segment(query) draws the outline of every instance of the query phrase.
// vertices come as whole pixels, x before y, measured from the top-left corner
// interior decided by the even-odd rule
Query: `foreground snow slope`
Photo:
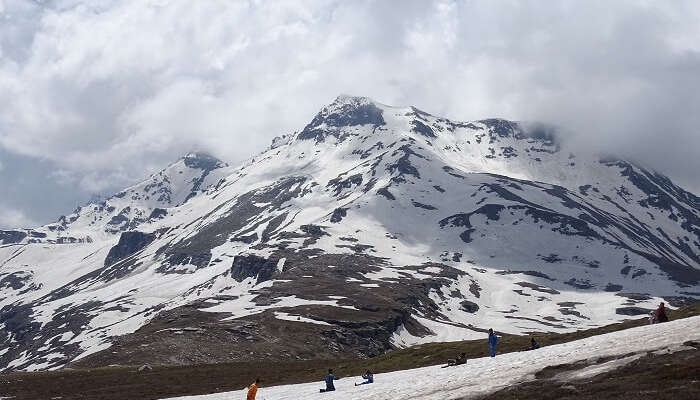
[[[434,366],[375,375],[375,384],[354,387],[353,383],[361,380],[355,376],[337,380],[335,393],[318,393],[319,388],[325,385],[321,382],[261,388],[257,397],[263,400],[306,399],[371,399],[375,400],[386,399],[466,399],[479,397],[518,383],[533,379],[534,374],[546,367],[605,357],[614,357],[610,361],[577,370],[567,374],[566,379],[585,378],[617,368],[649,352],[660,351],[676,351],[686,348],[683,342],[700,340],[700,317],[692,317],[667,323],[634,328],[547,347],[534,351],[510,353],[491,358],[487,357],[469,360],[466,366],[443,368]],[[176,399],[199,400],[218,400],[244,398],[246,390],[209,395],[180,397]]]

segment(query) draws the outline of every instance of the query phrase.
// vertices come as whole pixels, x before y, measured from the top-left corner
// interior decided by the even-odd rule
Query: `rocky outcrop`
[[[150,244],[157,236],[153,233],[146,233],[135,231],[131,231],[129,232],[123,232],[120,236],[119,242],[115,246],[111,248],[105,259],[104,263],[105,267],[111,265],[117,262],[140,251]]]

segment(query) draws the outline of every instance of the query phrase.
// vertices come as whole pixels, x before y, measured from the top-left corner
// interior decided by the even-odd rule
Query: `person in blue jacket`
[[[493,333],[493,329],[489,329],[489,338],[488,338],[490,354],[491,357],[495,357],[495,349],[498,342],[498,338],[494,332]]]
[[[328,374],[325,378],[326,385],[326,389],[320,389],[320,393],[334,391],[336,390],[334,386],[334,380],[338,380],[339,378],[334,375],[332,369],[328,369]]]
[[[373,375],[371,371],[369,370],[365,371],[367,372],[361,377],[366,380],[362,382],[358,384],[359,383],[355,383],[355,386],[363,385],[365,384],[369,384],[373,383]]]

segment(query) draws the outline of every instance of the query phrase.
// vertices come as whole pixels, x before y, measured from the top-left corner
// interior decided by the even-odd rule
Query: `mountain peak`
[[[217,158],[205,152],[189,152],[181,159],[187,167],[196,169],[207,170],[211,170],[219,168],[226,166],[226,164]]]
[[[335,99],[329,106],[334,105],[342,105],[347,104],[351,105],[366,104],[374,103],[374,100],[368,97],[362,96],[357,96],[345,94],[339,94]]]
[[[339,132],[341,127],[363,125],[368,124],[378,126],[386,124],[382,116],[383,110],[374,103],[370,98],[345,95],[340,94],[331,104],[324,107],[304,129],[297,138],[301,140],[308,140],[313,139],[317,142],[323,142],[329,135],[338,138]]]

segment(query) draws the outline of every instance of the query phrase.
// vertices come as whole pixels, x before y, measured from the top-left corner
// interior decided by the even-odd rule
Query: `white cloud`
[[[38,223],[21,211],[0,203],[0,227],[13,228],[33,227],[38,225]]]
[[[698,126],[700,99],[700,58],[697,41],[700,7],[697,2],[650,3],[628,2],[424,2],[420,1],[388,2],[324,0],[297,2],[148,0],[128,1],[47,1],[5,0],[0,9],[0,149],[53,162],[87,190],[103,190],[133,181],[192,149],[204,150],[235,163],[263,148],[273,136],[302,128],[322,105],[341,93],[366,95],[388,104],[414,105],[431,112],[460,120],[493,117],[552,121],[606,150],[628,153],[691,183],[693,170],[700,169]]]

